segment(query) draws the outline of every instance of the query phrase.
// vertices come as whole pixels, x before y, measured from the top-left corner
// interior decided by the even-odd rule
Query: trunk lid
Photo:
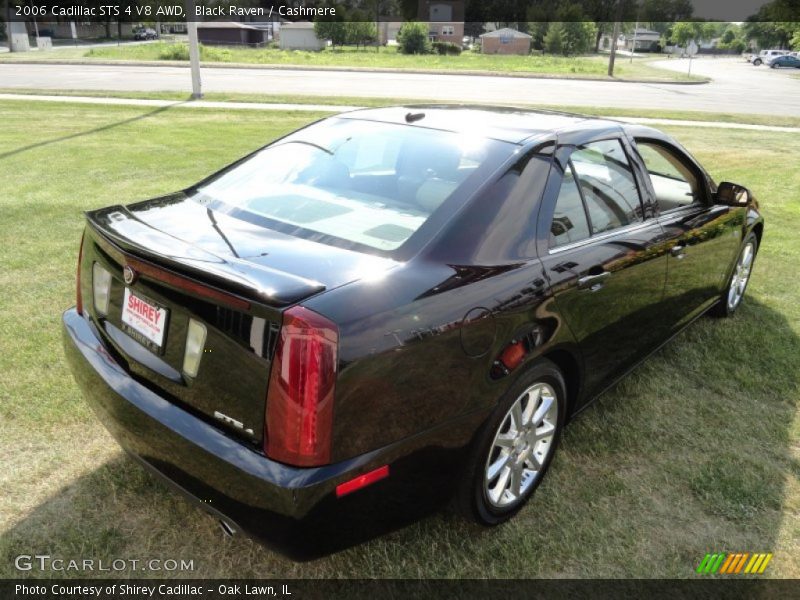
[[[114,206],[88,213],[81,272],[84,303],[108,349],[136,378],[167,398],[255,447],[262,444],[270,367],[285,308],[328,289],[348,283],[368,271],[391,268],[393,261],[335,248],[268,230],[207,209],[179,194],[124,207]],[[206,332],[197,374],[191,377],[183,370],[190,320],[201,323]],[[95,263],[111,275],[107,313],[101,313],[93,301],[93,271]],[[156,319],[163,340],[136,321],[138,309]],[[134,279],[125,280],[126,266],[133,269]]]

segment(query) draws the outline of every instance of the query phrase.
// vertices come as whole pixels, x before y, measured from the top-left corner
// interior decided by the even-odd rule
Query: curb
[[[237,63],[201,62],[202,68],[223,69],[283,70],[294,71],[353,72],[399,74],[419,74],[430,75],[504,77],[530,79],[546,79],[570,81],[589,81],[623,83],[634,83],[668,85],[704,85],[710,83],[711,79],[691,81],[679,81],[655,78],[651,79],[629,79],[592,76],[564,77],[556,74],[475,70],[411,69],[384,67],[377,68],[367,67],[349,67],[308,65],[292,65]],[[10,60],[0,60],[0,64],[36,64],[118,66],[175,67],[188,68],[188,63],[180,61],[144,61],[110,60],[60,59],[48,60],[23,59],[14,59]]]

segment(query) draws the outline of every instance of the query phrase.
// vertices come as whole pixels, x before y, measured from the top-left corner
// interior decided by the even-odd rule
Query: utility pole
[[[198,23],[195,19],[194,10],[194,0],[186,0],[187,17],[187,26],[189,42],[189,52],[192,87],[192,99],[199,99],[203,97],[201,85],[200,68],[199,59],[200,61],[197,27]]]
[[[632,64],[636,49],[637,37],[639,26],[638,13],[637,15],[637,19],[634,31],[633,39],[633,43],[630,56],[630,63]]]
[[[617,44],[617,40],[619,35],[620,25],[619,21],[615,21],[613,29],[612,40],[609,62],[608,69],[608,76],[613,77],[615,63]]]

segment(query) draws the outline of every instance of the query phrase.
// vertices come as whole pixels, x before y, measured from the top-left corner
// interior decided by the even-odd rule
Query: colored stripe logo
[[[707,553],[695,571],[699,574],[763,574],[773,556],[772,553],[745,553]]]

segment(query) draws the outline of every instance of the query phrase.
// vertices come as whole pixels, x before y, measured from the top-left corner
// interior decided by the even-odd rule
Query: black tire
[[[486,526],[496,526],[513,517],[526,503],[541,483],[557,449],[565,423],[567,399],[566,385],[562,374],[553,362],[543,359],[534,364],[521,375],[499,402],[494,411],[475,438],[455,499],[456,508],[464,517]],[[557,405],[555,429],[545,457],[528,488],[517,500],[507,506],[497,507],[488,498],[485,479],[492,452],[496,451],[494,444],[496,435],[506,422],[511,408],[524,393],[538,384],[545,384],[553,391]]]
[[[760,59],[755,59],[752,64],[755,66],[759,66],[761,65],[763,61]]]
[[[721,318],[727,318],[733,316],[743,300],[752,271],[752,267],[757,257],[758,247],[758,239],[754,232],[750,232],[745,238],[737,254],[736,260],[738,265],[749,243],[753,245],[753,254],[747,280],[739,298],[735,304],[731,305],[729,302],[729,294],[736,272],[735,266],[720,296],[719,300],[710,311],[710,315]]]

